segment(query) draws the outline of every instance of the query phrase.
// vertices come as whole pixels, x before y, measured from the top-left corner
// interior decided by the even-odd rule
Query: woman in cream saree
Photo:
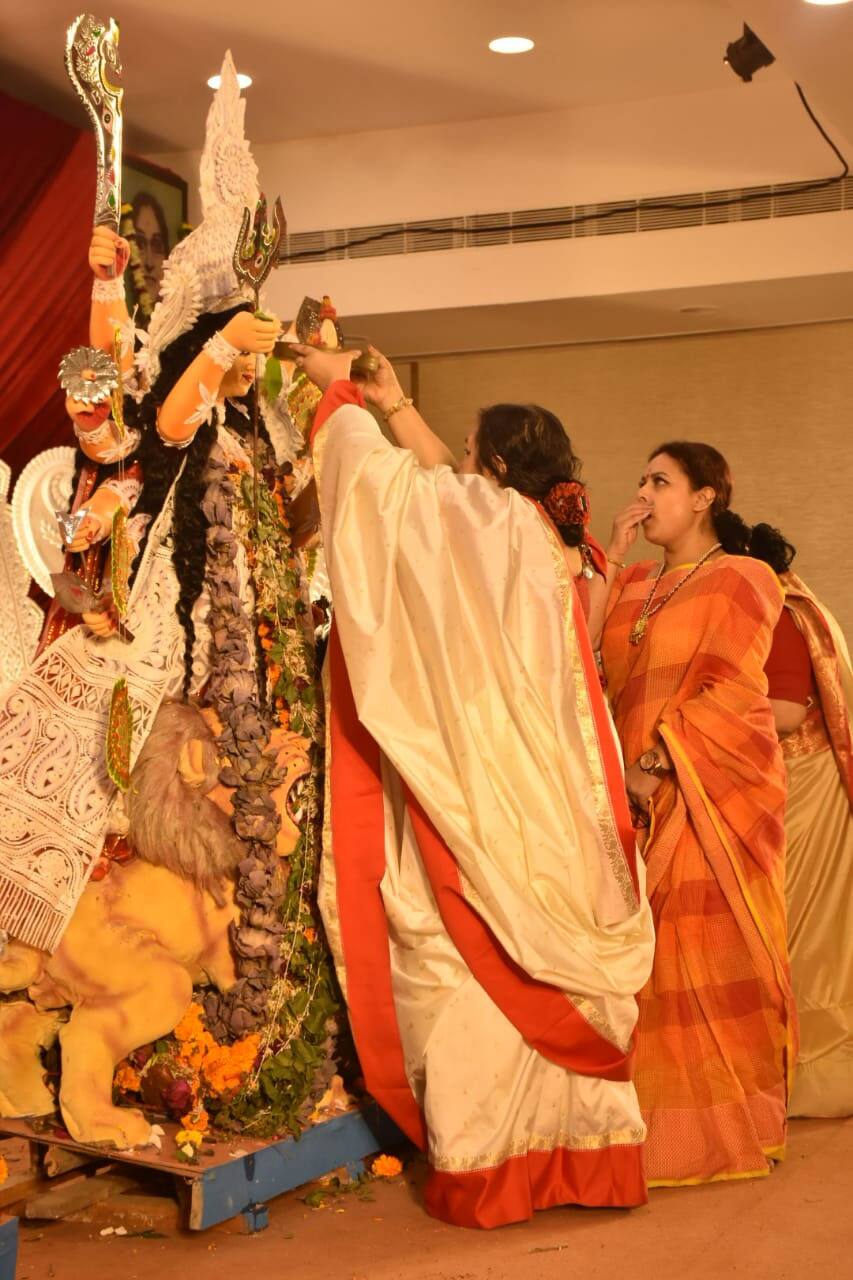
[[[454,1224],[487,1227],[528,1218],[535,1209],[563,1203],[627,1206],[644,1202],[643,1125],[630,1076],[637,992],[649,972],[653,943],[615,743],[578,602],[554,528],[532,503],[480,475],[459,476],[445,466],[421,468],[412,453],[387,443],[348,377],[348,359],[303,349],[302,364],[326,392],[314,425],[313,454],[335,613],[327,670],[329,741],[327,808],[321,904],[367,1086],[402,1129],[428,1152],[427,1210]]]
[[[834,618],[794,573],[780,573],[786,601],[767,666],[770,698],[775,712],[788,779],[786,892],[792,977],[800,1024],[800,1048],[789,1105],[789,1115],[830,1117],[853,1114],[853,742],[851,738],[853,679],[846,644]]]

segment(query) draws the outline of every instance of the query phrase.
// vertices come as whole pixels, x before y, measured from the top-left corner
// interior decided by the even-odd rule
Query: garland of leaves
[[[231,933],[239,981],[229,993],[207,992],[203,1000],[208,1024],[217,1040],[230,1040],[260,1030],[260,1051],[253,1070],[236,1097],[226,1100],[216,1115],[217,1126],[238,1128],[262,1136],[301,1129],[335,1073],[334,1051],[339,1006],[334,978],[316,903],[322,821],[319,786],[322,721],[317,701],[314,654],[287,524],[280,480],[259,484],[258,520],[254,522],[252,475],[229,469],[216,450],[210,460],[203,509],[208,520],[207,557],[215,670],[206,696],[223,724],[220,746],[231,762],[221,773],[222,782],[233,787],[234,827],[246,846],[235,895],[242,917]],[[283,780],[271,742],[274,719],[310,742],[311,771],[298,786],[299,841],[289,859],[281,860],[274,846],[280,821],[271,792]],[[240,599],[237,564],[238,540],[245,546],[256,594],[255,617],[266,667],[268,700],[262,701],[249,656],[256,636]]]

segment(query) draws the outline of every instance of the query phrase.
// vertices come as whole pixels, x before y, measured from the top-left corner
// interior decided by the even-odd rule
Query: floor
[[[727,1277],[761,1280],[853,1280],[853,1121],[796,1121],[791,1126],[788,1160],[765,1179],[653,1192],[648,1206],[632,1211],[557,1209],[540,1214],[530,1223],[487,1233],[450,1228],[427,1217],[419,1206],[420,1167],[415,1161],[399,1179],[371,1184],[368,1198],[352,1194],[326,1197],[319,1208],[305,1203],[306,1190],[277,1199],[269,1205],[270,1228],[253,1236],[242,1235],[242,1220],[235,1220],[200,1235],[180,1230],[175,1206],[168,1199],[131,1193],[113,1198],[60,1223],[22,1223],[17,1280],[113,1280],[225,1280],[294,1278],[316,1280],[582,1280],[705,1280]],[[128,1235],[99,1234],[123,1225]]]

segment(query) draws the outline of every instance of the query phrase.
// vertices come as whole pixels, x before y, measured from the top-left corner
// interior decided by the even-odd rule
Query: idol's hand
[[[608,559],[615,561],[622,561],[635,543],[641,526],[652,513],[648,504],[639,500],[632,503],[615,517],[607,553]]]
[[[231,345],[244,352],[256,354],[270,354],[281,330],[281,323],[276,317],[260,319],[250,311],[241,311],[232,317],[222,329],[222,335]]]
[[[105,280],[122,276],[130,257],[130,247],[127,240],[121,237],[108,226],[96,226],[93,230],[88,259],[91,270],[98,279]]]
[[[333,382],[350,380],[352,362],[361,352],[356,350],[332,351],[308,345],[293,344],[292,349],[296,354],[296,364],[320,390],[325,391]]]
[[[82,620],[98,638],[107,638],[116,632],[118,628],[117,621],[111,605],[108,609],[103,610],[87,611],[82,614]]]
[[[375,372],[369,374],[365,377],[359,377],[359,383],[367,401],[384,411],[397,404],[404,394],[390,361],[371,345],[368,350],[378,361],[378,367]]]
[[[67,551],[80,552],[87,550],[92,544],[105,538],[111,530],[111,522],[94,513],[90,513],[85,517],[76,530],[73,540],[65,546]]]

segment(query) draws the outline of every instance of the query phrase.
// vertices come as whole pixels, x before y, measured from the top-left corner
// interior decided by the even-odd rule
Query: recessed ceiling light
[[[807,3],[818,5],[827,5],[825,6],[842,4],[850,2],[850,0],[806,0]]]
[[[534,48],[534,41],[528,38],[520,36],[506,36],[494,39],[489,42],[489,49],[494,52],[505,54],[515,54],[527,52]]]
[[[243,73],[237,73],[237,81],[240,89],[247,89],[253,82],[252,77]],[[218,90],[221,84],[221,74],[214,74],[207,80],[207,84],[211,89]]]

